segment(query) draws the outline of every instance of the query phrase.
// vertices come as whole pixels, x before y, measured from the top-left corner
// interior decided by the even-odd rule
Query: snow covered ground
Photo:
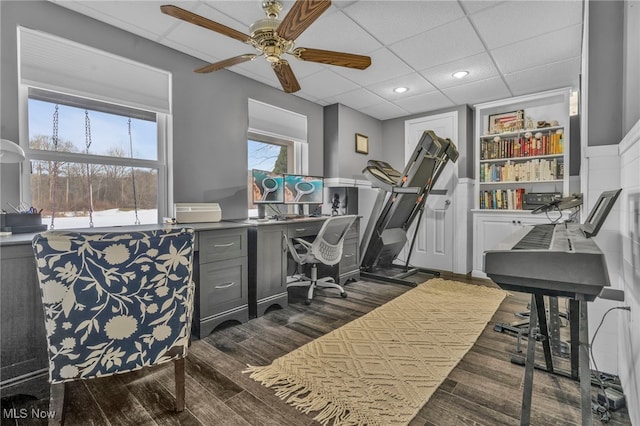
[[[111,209],[109,210],[93,212],[93,219],[94,227],[129,225],[135,225],[135,211],[131,210],[122,211],[118,209]],[[54,222],[54,229],[87,228],[90,226],[88,216],[72,216],[56,215]],[[145,210],[138,210],[138,217],[141,224],[155,224],[159,223],[157,215],[158,213],[156,209],[147,209]],[[47,225],[51,229],[51,216],[43,216],[42,223]]]

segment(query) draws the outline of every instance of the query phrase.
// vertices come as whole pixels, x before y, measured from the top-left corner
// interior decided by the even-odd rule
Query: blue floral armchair
[[[176,390],[176,411],[184,410],[184,359],[188,348],[193,308],[193,295],[192,270],[194,233],[192,229],[162,229],[162,230],[108,233],[51,231],[37,235],[32,242],[35,255],[44,311],[49,360],[49,379],[52,386],[52,404],[57,404],[61,416],[64,396],[64,382],[106,376],[135,370],[175,360]]]

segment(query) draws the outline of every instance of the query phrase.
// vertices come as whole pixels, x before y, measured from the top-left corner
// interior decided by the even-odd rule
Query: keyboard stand
[[[534,369],[539,368],[553,374],[568,375],[554,368],[549,337],[549,332],[545,310],[544,296],[540,293],[531,295],[531,313],[526,356],[524,364],[525,370],[521,412],[521,426],[530,425]],[[576,294],[576,299],[572,299],[570,316],[571,330],[571,372],[567,374],[574,379],[578,379],[580,383],[582,426],[592,426],[591,397],[591,372],[589,364],[589,353],[587,303],[584,299],[584,295]],[[540,367],[535,364],[535,347],[537,341],[542,341],[545,360],[545,367]]]

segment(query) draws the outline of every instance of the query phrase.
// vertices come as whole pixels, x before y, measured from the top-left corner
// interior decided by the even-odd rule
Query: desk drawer
[[[207,317],[241,305],[246,305],[248,300],[247,292],[248,288],[247,265],[246,260],[242,258],[223,261],[225,262],[216,262],[200,265],[200,281],[197,289],[199,305],[199,319],[203,319]]]
[[[246,243],[247,245],[247,237],[245,229],[234,229],[228,230],[203,231],[198,233],[198,247],[200,255],[200,263],[207,263],[215,261],[229,259],[239,257],[245,257],[247,252]]]
[[[302,222],[298,223],[288,224],[287,229],[288,238],[315,237],[318,233],[323,225],[324,221],[314,221],[310,222]]]
[[[346,239],[343,244],[343,255],[341,260],[339,264],[340,266],[340,274],[344,274],[344,273],[359,269],[358,260],[358,240],[353,238],[349,239]]]

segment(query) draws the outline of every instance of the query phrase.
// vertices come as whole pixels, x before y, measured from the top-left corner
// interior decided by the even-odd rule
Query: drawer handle
[[[306,228],[298,228],[297,227],[296,232],[302,232],[306,231]]]
[[[214,247],[229,247],[234,245],[236,243],[234,242],[230,242],[232,243],[224,244],[214,244]]]
[[[342,257],[347,258],[349,258],[354,256],[354,254],[346,254]]]
[[[229,283],[218,285],[215,286],[215,289],[221,289],[228,288],[236,284],[236,282],[231,282]]]

